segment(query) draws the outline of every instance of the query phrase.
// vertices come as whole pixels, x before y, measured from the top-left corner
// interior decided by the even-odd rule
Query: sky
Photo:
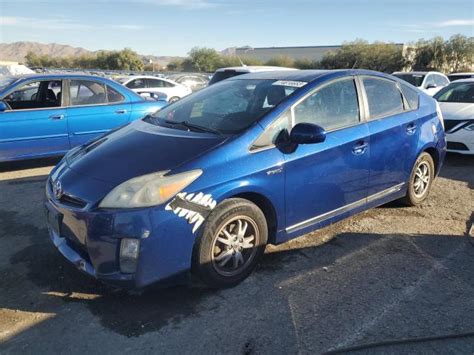
[[[334,45],[357,39],[402,43],[439,36],[446,38],[458,33],[474,37],[474,1],[469,0],[310,0],[84,0],[0,0],[0,43],[23,41],[67,44],[92,50],[106,49],[111,50],[130,48],[142,54],[185,56],[193,46],[210,47],[219,50],[231,47],[248,45],[252,47]]]

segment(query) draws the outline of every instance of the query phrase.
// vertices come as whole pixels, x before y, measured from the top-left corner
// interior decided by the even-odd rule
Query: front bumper
[[[53,197],[50,179],[47,181],[45,207],[50,238],[55,246],[64,257],[81,271],[99,280],[117,287],[128,289],[141,288],[156,282],[181,282],[184,277],[188,276],[191,265],[192,250],[194,245],[195,236],[192,232],[192,226],[187,223],[185,219],[180,218],[170,211],[166,211],[164,206],[143,209],[106,211],[85,207],[69,206]],[[136,273],[128,274],[120,272],[120,243],[123,238],[140,238],[140,247]]]
[[[453,152],[463,154],[474,154],[474,131],[469,131],[465,129],[461,129],[453,133],[447,133],[446,136],[448,144],[448,152]]]

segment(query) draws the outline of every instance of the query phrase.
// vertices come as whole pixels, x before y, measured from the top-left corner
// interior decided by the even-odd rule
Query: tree
[[[462,35],[458,34],[452,36],[446,43],[446,57],[450,67],[448,70],[454,72],[466,71],[470,71],[473,64],[474,52],[474,38],[472,37],[469,38]]]
[[[210,48],[205,48],[193,47],[189,53],[189,57],[183,62],[183,66],[185,70],[194,70],[206,72],[212,72],[216,70],[220,66],[221,58],[220,54],[214,49]]]
[[[294,62],[294,67],[300,69],[315,69],[319,68],[321,64],[317,61],[315,60],[311,60],[307,58],[304,58],[300,59],[296,59]]]
[[[265,65],[270,66],[289,67],[294,67],[294,60],[290,57],[286,55],[280,55],[278,56],[277,56],[268,60],[265,64]]]
[[[361,40],[356,41],[343,44],[340,49],[327,53],[320,62],[320,67],[326,69],[340,69],[361,68],[390,73],[401,69],[405,66],[406,62],[403,56],[403,52],[401,47],[394,44],[379,42],[371,43]]]
[[[183,68],[183,60],[181,59],[175,59],[171,61],[167,64],[167,70],[172,71],[181,71]]]

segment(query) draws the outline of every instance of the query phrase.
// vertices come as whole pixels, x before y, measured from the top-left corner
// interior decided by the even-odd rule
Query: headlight
[[[127,181],[114,188],[101,202],[99,207],[104,208],[132,208],[153,206],[162,204],[170,199],[183,189],[190,184],[202,174],[202,170],[194,170],[169,176],[164,176],[168,171],[158,172],[134,178]]]
[[[470,124],[463,128],[469,131],[474,131],[474,123]]]

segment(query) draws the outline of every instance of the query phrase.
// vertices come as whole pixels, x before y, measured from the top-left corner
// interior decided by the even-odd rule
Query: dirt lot
[[[138,297],[114,291],[84,276],[62,259],[48,239],[42,208],[44,183],[53,161],[0,165],[0,353],[109,353],[116,352],[245,353],[320,353],[370,343],[440,336],[444,339],[395,344],[363,349],[363,353],[474,353],[474,249],[464,236],[474,217],[474,159],[450,154],[427,203],[419,208],[406,208],[393,204],[375,209],[278,247],[270,247],[257,271],[242,284],[232,289],[220,291],[195,288],[152,289]],[[463,338],[450,336],[464,333]]]

